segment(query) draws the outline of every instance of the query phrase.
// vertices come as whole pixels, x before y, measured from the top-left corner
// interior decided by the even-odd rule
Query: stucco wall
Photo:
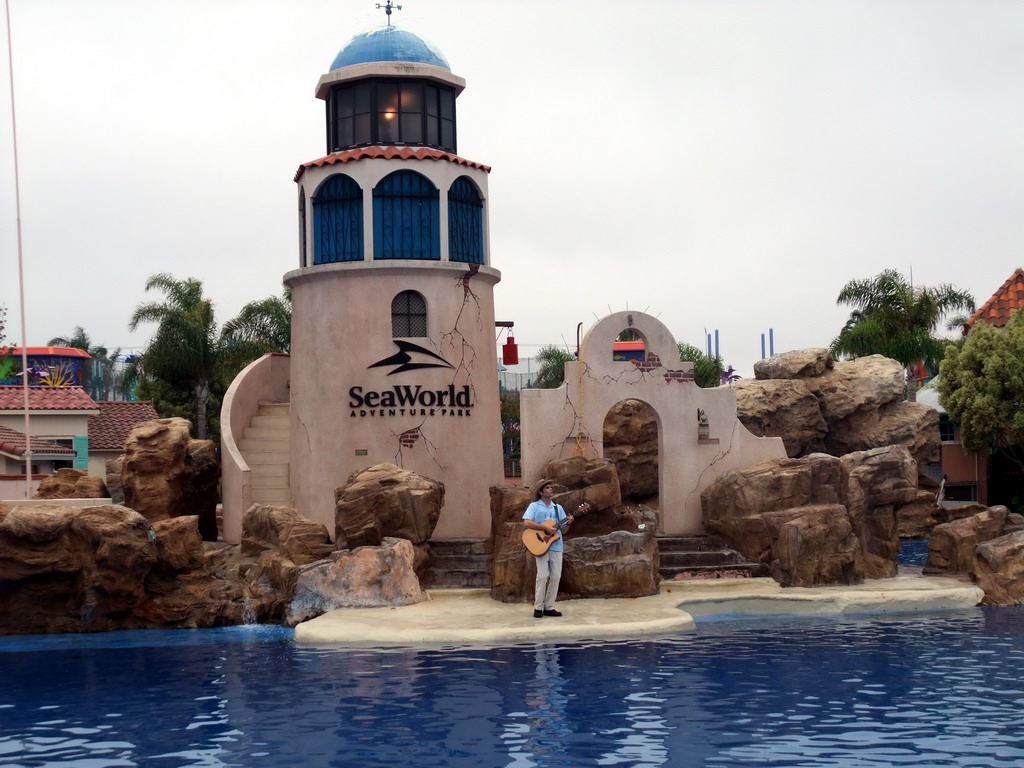
[[[334,493],[354,471],[386,461],[444,482],[447,494],[434,538],[481,537],[490,534],[489,487],[503,481],[492,286],[501,278],[494,269],[446,262],[415,262],[403,260],[322,265],[289,273],[285,278],[293,293],[290,468],[293,499],[300,512],[334,530]],[[429,336],[405,339],[442,357],[447,366],[402,370],[399,362],[372,367],[400,352],[392,336],[391,303],[395,294],[414,289],[426,298]],[[355,395],[392,392],[398,386],[404,395],[441,392],[444,399],[456,392],[461,403],[386,407],[355,403],[352,387],[359,387]],[[413,362],[440,364],[437,360],[415,352]],[[440,399],[432,393],[427,401]]]
[[[726,470],[787,456],[781,439],[755,437],[737,420],[735,393],[728,387],[702,389],[692,382],[692,364],[679,362],[677,343],[663,323],[648,315],[636,312],[618,312],[601,319],[586,335],[581,345],[579,361],[565,364],[565,382],[558,390],[521,390],[523,477],[527,485],[539,480],[548,461],[572,455],[603,456],[603,422],[610,408],[620,400],[635,399],[649,404],[656,414],[659,445],[660,530],[668,534],[702,531],[700,492]],[[623,330],[631,328],[644,337],[647,364],[612,360],[613,342]],[[698,439],[698,410],[703,410],[709,423],[709,438]]]

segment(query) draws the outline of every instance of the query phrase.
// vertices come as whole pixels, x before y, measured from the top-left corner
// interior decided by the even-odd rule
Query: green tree
[[[932,371],[936,371],[949,341],[934,337],[934,333],[944,318],[954,312],[973,312],[975,305],[971,295],[948,284],[915,287],[901,274],[894,270],[886,270],[874,277],[850,281],[842,288],[837,299],[837,304],[852,306],[850,318],[829,347],[834,356],[851,359],[879,353],[903,364],[907,374],[907,399],[915,401],[914,365],[921,361]],[[959,317],[953,322],[963,322]]]
[[[1001,449],[1006,456],[1024,472],[1024,312],[1017,311],[1004,329],[998,329],[984,323],[975,324],[963,345],[949,345],[940,367],[938,383],[940,401],[950,418],[960,426],[962,444],[971,453],[992,445]]]
[[[273,296],[246,304],[236,317],[226,322],[221,330],[221,341],[230,368],[236,372],[265,353],[272,352],[288,353],[290,349],[292,308],[290,289],[286,288],[281,297]]]
[[[207,436],[208,406],[212,387],[216,384],[224,361],[223,346],[219,343],[213,303],[203,295],[203,282],[194,278],[179,280],[167,273],[151,275],[145,286],[145,291],[157,290],[164,293],[164,302],[143,302],[136,307],[129,321],[129,328],[134,332],[142,323],[156,323],[157,329],[141,357],[141,372],[146,377],[153,377],[176,387],[188,386],[194,394],[196,434],[201,440]]]
[[[709,356],[696,346],[681,341],[678,345],[680,361],[694,363],[695,384],[703,388],[718,387],[722,382],[722,377],[725,371],[722,359],[718,356]]]
[[[533,388],[557,388],[564,382],[564,365],[568,362],[575,361],[576,357],[568,351],[551,345],[540,348],[535,358],[539,365],[537,374],[532,384]]]

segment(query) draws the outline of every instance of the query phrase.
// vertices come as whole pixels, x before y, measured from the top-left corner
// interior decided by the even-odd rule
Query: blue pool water
[[[111,766],[455,766],[717,766],[855,767],[862,766],[1024,766],[1024,611],[1016,608],[978,608],[954,612],[854,617],[801,617],[700,622],[697,633],[640,641],[481,648],[363,650],[310,648],[294,645],[290,630],[266,627],[0,638],[0,766]]]

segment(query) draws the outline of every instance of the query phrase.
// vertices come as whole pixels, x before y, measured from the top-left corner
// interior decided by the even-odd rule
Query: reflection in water
[[[930,768],[941,765],[1024,765],[1024,687],[1018,672],[1024,661],[1024,610],[1005,608],[881,617],[809,617],[700,623],[697,634],[652,640],[595,644],[448,649],[309,649],[295,646],[287,629],[250,627],[220,630],[0,638],[0,765],[71,767],[153,766],[348,766],[561,768],[571,766],[783,766],[787,768],[861,765]]]
[[[507,713],[509,727],[502,737],[506,743],[511,760],[507,765],[520,767],[552,764],[551,760],[566,754],[572,731],[567,722],[567,696],[565,692],[566,682],[563,677],[557,648],[540,646],[534,650],[534,667],[532,675],[523,681],[523,709]]]

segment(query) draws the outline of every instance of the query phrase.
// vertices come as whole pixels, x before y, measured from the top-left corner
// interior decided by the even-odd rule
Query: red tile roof
[[[468,160],[447,152],[423,147],[394,147],[369,146],[336,153],[327,156],[304,164],[300,166],[293,180],[299,181],[307,168],[314,167],[319,167],[368,158],[435,160],[442,160],[482,170],[488,173],[492,171],[490,167],[473,161]]]
[[[137,424],[160,418],[151,401],[101,401],[97,403],[101,413],[88,417],[89,450],[123,450],[127,438],[131,431]]]
[[[23,432],[0,426],[0,452],[19,457],[25,454],[25,436]],[[32,437],[31,446],[33,454],[39,456],[74,456],[76,452],[73,448],[44,440],[38,437]]]
[[[92,359],[88,353],[78,348],[53,346],[49,346],[33,347],[31,346],[26,348],[28,357],[51,356],[78,357],[88,359]],[[22,352],[22,347],[11,347],[10,356],[21,356]]]
[[[977,310],[965,324],[967,331],[979,320],[996,327],[1004,327],[1008,322],[1012,314],[1024,305],[1024,269],[1018,268],[990,299]]]
[[[81,387],[32,385],[28,387],[29,397],[29,407],[31,411],[98,411],[98,405]],[[24,398],[22,385],[0,385],[0,411],[24,412]]]

